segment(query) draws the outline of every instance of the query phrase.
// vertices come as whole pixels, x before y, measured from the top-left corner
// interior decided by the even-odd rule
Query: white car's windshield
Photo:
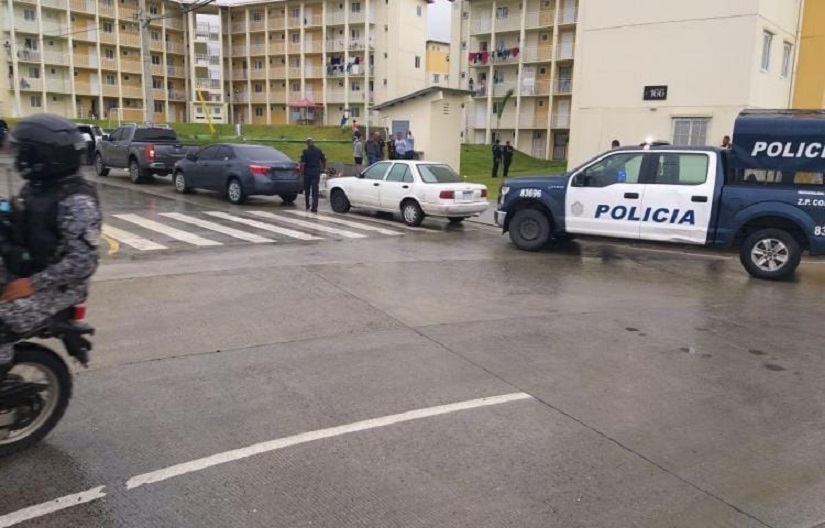
[[[462,181],[461,178],[450,166],[441,164],[437,165],[433,164],[419,164],[418,168],[421,178],[424,183],[458,183]]]

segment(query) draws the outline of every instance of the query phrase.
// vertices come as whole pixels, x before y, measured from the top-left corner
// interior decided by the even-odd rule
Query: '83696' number
[[[825,236],[825,226],[816,226],[814,229],[814,235],[817,236]]]

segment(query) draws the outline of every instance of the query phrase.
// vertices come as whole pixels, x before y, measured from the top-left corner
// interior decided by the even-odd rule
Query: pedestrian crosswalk
[[[296,210],[286,210],[275,213],[261,210],[247,210],[230,213],[222,211],[152,212],[113,214],[107,217],[102,230],[105,237],[118,243],[120,247],[141,252],[147,252],[185,248],[203,248],[242,244],[275,244],[292,241],[309,242],[328,240],[358,240],[373,237],[397,237],[405,234],[408,226],[370,217],[348,216],[344,218],[333,213],[313,213]]]

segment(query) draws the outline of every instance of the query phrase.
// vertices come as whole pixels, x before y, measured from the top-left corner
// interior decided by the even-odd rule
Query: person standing
[[[406,159],[411,160],[415,159],[415,141],[411,131],[408,130],[406,140],[407,138],[407,146],[408,148],[405,160]]]
[[[409,147],[406,139],[403,135],[402,132],[398,132],[396,138],[394,145],[395,154],[397,159],[408,159],[407,154]]]
[[[355,136],[353,143],[353,154],[356,174],[360,174],[363,167],[364,146],[362,141],[360,131]]]
[[[381,160],[382,156],[382,149],[378,133],[373,133],[371,137],[366,144],[366,153],[368,160],[368,164],[371,165]]]
[[[723,137],[723,141],[721,147],[722,148],[728,150],[732,149],[731,139],[730,136],[726,135]]]
[[[619,141],[620,140],[614,139],[611,144],[611,149],[615,149],[620,148],[621,145]]]
[[[503,161],[503,177],[507,178],[509,173],[509,169],[511,165],[514,153],[514,149],[511,145],[509,141],[507,141],[503,149],[502,155]]]
[[[307,147],[303,152],[300,159],[300,170],[303,175],[304,181],[304,190],[306,209],[312,212],[317,212],[319,196],[319,186],[321,173],[326,167],[326,159],[324,153],[314,145],[314,140],[308,137],[306,141]]]
[[[492,178],[497,178],[498,174],[499,166],[502,160],[502,148],[500,144],[500,140],[496,139],[492,148],[493,159]]]

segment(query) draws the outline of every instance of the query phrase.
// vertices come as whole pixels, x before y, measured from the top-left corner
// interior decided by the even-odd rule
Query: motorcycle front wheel
[[[0,456],[4,456],[29,447],[39,442],[55,427],[65,413],[72,392],[72,378],[67,365],[58,355],[42,347],[28,343],[20,343],[15,346],[14,365],[0,386]]]

